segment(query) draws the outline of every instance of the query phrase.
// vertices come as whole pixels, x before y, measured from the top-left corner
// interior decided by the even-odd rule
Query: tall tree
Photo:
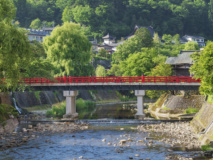
[[[46,53],[47,53],[47,57],[57,69],[57,71],[55,71],[55,75],[58,76],[70,75],[73,76],[87,76],[91,74],[92,72],[91,65],[89,64],[90,60],[90,56],[91,44],[87,38],[82,30],[80,25],[78,24],[65,22],[63,26],[59,27],[59,26],[54,29],[50,36],[47,36],[44,41],[44,45]]]
[[[213,54],[213,42],[211,42],[207,44],[207,45],[201,53],[195,52],[192,56],[194,63],[190,69],[190,71],[194,76],[194,78],[199,79],[201,79],[201,83],[200,90],[202,94],[211,95],[213,95],[213,58],[212,60]]]
[[[12,19],[15,15],[15,11],[13,3],[9,0],[1,0],[0,3],[0,13],[1,11],[0,16],[1,17],[0,22],[0,31],[1,29],[0,36],[0,76],[1,78],[5,77],[6,79],[6,85],[3,83],[1,83],[1,90],[6,87],[7,88],[13,89],[17,88],[18,84],[20,80],[21,74],[22,69],[28,65],[29,63],[29,59],[31,54],[30,47],[30,43],[23,29],[17,28],[11,24]]]

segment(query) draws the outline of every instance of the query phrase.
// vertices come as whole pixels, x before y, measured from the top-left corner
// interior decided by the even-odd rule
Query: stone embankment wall
[[[211,104],[207,102],[205,102],[200,110],[196,115],[191,122],[191,124],[193,127],[195,132],[197,133],[202,144],[207,144],[212,141],[213,141],[213,104]]]
[[[170,119],[171,118],[177,118],[184,113],[187,108],[195,108],[200,109],[205,101],[205,96],[199,95],[186,95],[188,96],[182,95],[176,95],[164,94],[159,98],[155,104],[149,107],[149,112],[155,117],[159,119],[162,118]]]
[[[43,105],[48,104],[52,105],[52,104],[60,102],[66,98],[63,97],[63,93],[58,91],[57,92],[49,91],[46,91],[42,92],[18,92],[14,93],[14,97],[16,100],[18,106],[21,107],[30,107],[39,105]]]

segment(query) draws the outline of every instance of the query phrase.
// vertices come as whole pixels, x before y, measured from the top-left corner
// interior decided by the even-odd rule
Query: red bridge
[[[198,89],[200,85],[200,80],[193,79],[192,77],[151,77],[141,76],[139,77],[57,77],[53,79],[41,78],[22,78],[22,83],[24,83],[31,88],[42,91],[43,90],[198,90]]]

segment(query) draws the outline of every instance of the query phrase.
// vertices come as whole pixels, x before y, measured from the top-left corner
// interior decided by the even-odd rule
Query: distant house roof
[[[43,27],[42,30],[47,31],[54,31],[52,30],[56,27]]]
[[[153,39],[154,35],[154,30],[152,26],[143,26],[135,25],[134,30],[129,36],[123,38],[126,39],[127,39],[133,36],[137,30],[137,29],[142,28],[147,28],[149,30],[152,37]]]
[[[174,65],[187,64],[193,64],[192,59],[191,60],[190,55],[194,53],[194,52],[198,52],[201,50],[191,50],[189,51],[180,51],[180,54],[176,57],[168,57],[165,63],[168,64]]]
[[[50,35],[49,33],[43,30],[30,29],[26,29],[31,32],[26,34],[29,35],[41,36],[45,36]]]
[[[201,36],[191,35],[186,35],[182,37],[185,38],[190,38],[199,39],[203,39],[205,38]]]
[[[104,39],[116,39],[113,37],[108,33],[106,36],[102,37]]]

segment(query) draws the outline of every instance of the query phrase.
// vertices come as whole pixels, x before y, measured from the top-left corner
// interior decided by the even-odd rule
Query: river
[[[124,123],[124,119],[121,124],[117,120],[114,124],[112,119],[111,123],[102,123],[100,124],[94,123],[90,125],[88,130],[80,131],[73,133],[68,133],[40,134],[38,138],[30,141],[23,145],[18,147],[8,149],[0,152],[0,159],[5,160],[27,160],[31,159],[36,160],[73,160],[77,159],[100,160],[113,160],[144,159],[157,160],[172,159],[175,157],[194,157],[200,153],[196,151],[189,151],[191,152],[176,150],[177,151],[172,150],[170,146],[164,143],[158,142],[159,138],[150,136],[149,133],[142,132],[138,132],[136,128],[138,124],[132,124]],[[152,145],[149,145],[150,140],[152,141]],[[127,140],[122,144],[121,144],[123,140]],[[130,122],[127,119],[126,122]]]
[[[136,127],[142,123],[145,124],[160,124],[164,121],[149,120],[143,121],[138,121],[133,119],[135,112],[135,105],[131,104],[130,105],[124,104],[120,104],[116,105],[106,105],[98,106],[96,110],[91,114],[96,114],[96,117],[100,120],[81,120],[77,123],[90,123],[88,130],[79,131],[72,133],[62,133],[41,132],[33,133],[37,138],[31,139],[22,145],[4,150],[0,150],[0,159],[3,160],[73,160],[81,159],[96,160],[124,160],[133,159],[158,160],[189,159],[201,155],[200,151],[193,150],[188,151],[181,148],[173,148],[170,144],[164,143],[161,140],[166,138],[159,134],[152,134],[150,131],[146,132],[139,131]],[[124,118],[131,118],[129,119],[116,119],[121,117]],[[21,124],[18,129],[22,128]]]

